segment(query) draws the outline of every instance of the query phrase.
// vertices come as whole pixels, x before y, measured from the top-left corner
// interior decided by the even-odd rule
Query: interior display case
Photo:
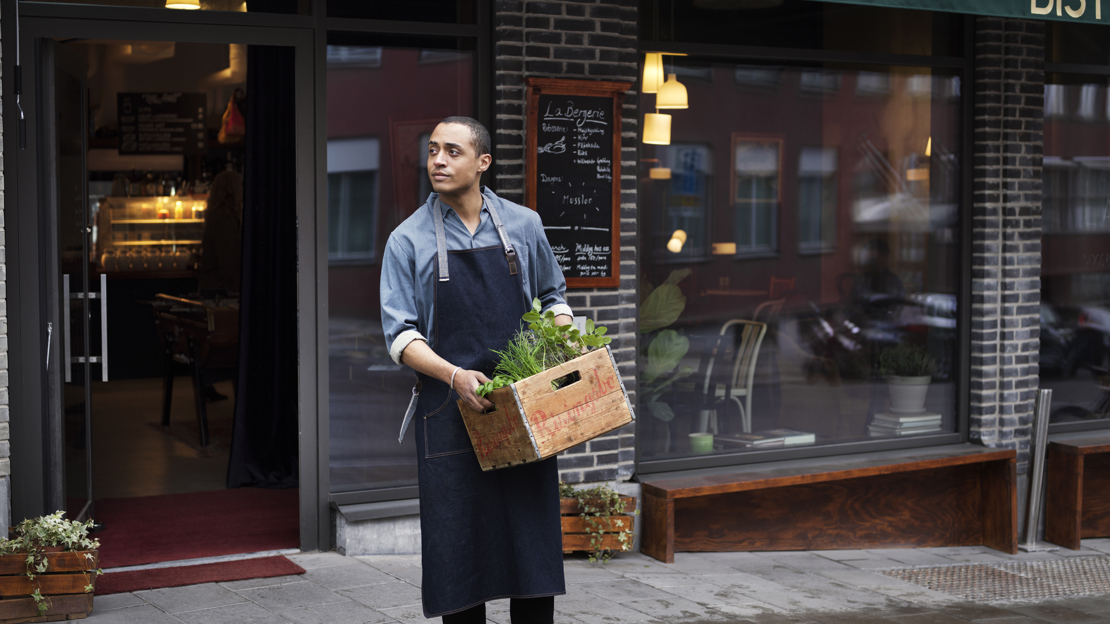
[[[107,197],[101,201],[98,219],[97,256],[101,270],[107,273],[158,271],[185,271],[193,269],[202,241],[205,224],[206,195],[187,196]]]

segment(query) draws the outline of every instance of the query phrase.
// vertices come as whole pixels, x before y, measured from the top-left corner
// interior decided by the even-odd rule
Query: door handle
[[[70,309],[71,303],[69,275],[64,273],[63,278],[63,325],[62,329],[64,336],[63,348],[64,376],[66,383],[70,383],[72,379],[71,338],[71,313]]]
[[[107,318],[107,291],[106,274],[101,273],[100,278],[100,293],[92,292],[70,293],[69,274],[63,275],[64,322],[66,330],[66,336],[64,344],[65,378],[66,383],[71,382],[71,369],[72,363],[92,364],[97,363],[101,364],[102,372],[102,381],[108,382],[108,341]],[[70,304],[73,299],[84,300],[87,320],[88,299],[100,299],[101,356],[71,356],[70,331],[69,332],[71,316]]]
[[[101,272],[100,279],[100,292],[101,314],[101,354],[102,382],[108,382],[108,336],[107,313],[107,293],[106,274]]]

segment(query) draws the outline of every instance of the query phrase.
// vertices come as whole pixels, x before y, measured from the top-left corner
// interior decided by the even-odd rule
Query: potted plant
[[[900,344],[882,352],[879,359],[880,374],[886,378],[890,397],[890,410],[896,413],[922,413],[925,409],[925,402],[929,385],[937,367],[934,359],[923,350],[908,344]]]
[[[93,521],[77,522],[66,520],[61,510],[53,514],[25,520],[10,530],[8,539],[0,541],[0,611],[8,621],[25,621],[30,618],[47,617],[58,619],[69,617],[82,617],[91,611],[95,577],[101,573],[97,566],[99,541],[88,536]]]
[[[615,551],[631,551],[634,532],[634,515],[638,515],[635,497],[621,496],[606,484],[579,489],[565,483],[560,483],[561,508],[564,552],[586,551],[590,561],[606,563]]]

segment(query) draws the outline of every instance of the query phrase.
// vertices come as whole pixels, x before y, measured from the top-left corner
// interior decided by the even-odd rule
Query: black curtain
[[[253,46],[248,47],[244,181],[243,247],[240,318],[239,373],[227,484],[229,488],[244,486],[279,488],[298,486],[297,259],[294,80],[294,51],[291,47]]]

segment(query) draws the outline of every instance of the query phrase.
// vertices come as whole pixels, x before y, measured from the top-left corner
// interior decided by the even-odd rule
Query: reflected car
[[[1040,307],[1040,369],[1042,374],[1055,375],[1065,378],[1072,377],[1079,369],[1084,368],[1099,372],[1106,371],[1110,357],[1110,310],[1094,305],[1066,305],[1054,306],[1043,302]]]

